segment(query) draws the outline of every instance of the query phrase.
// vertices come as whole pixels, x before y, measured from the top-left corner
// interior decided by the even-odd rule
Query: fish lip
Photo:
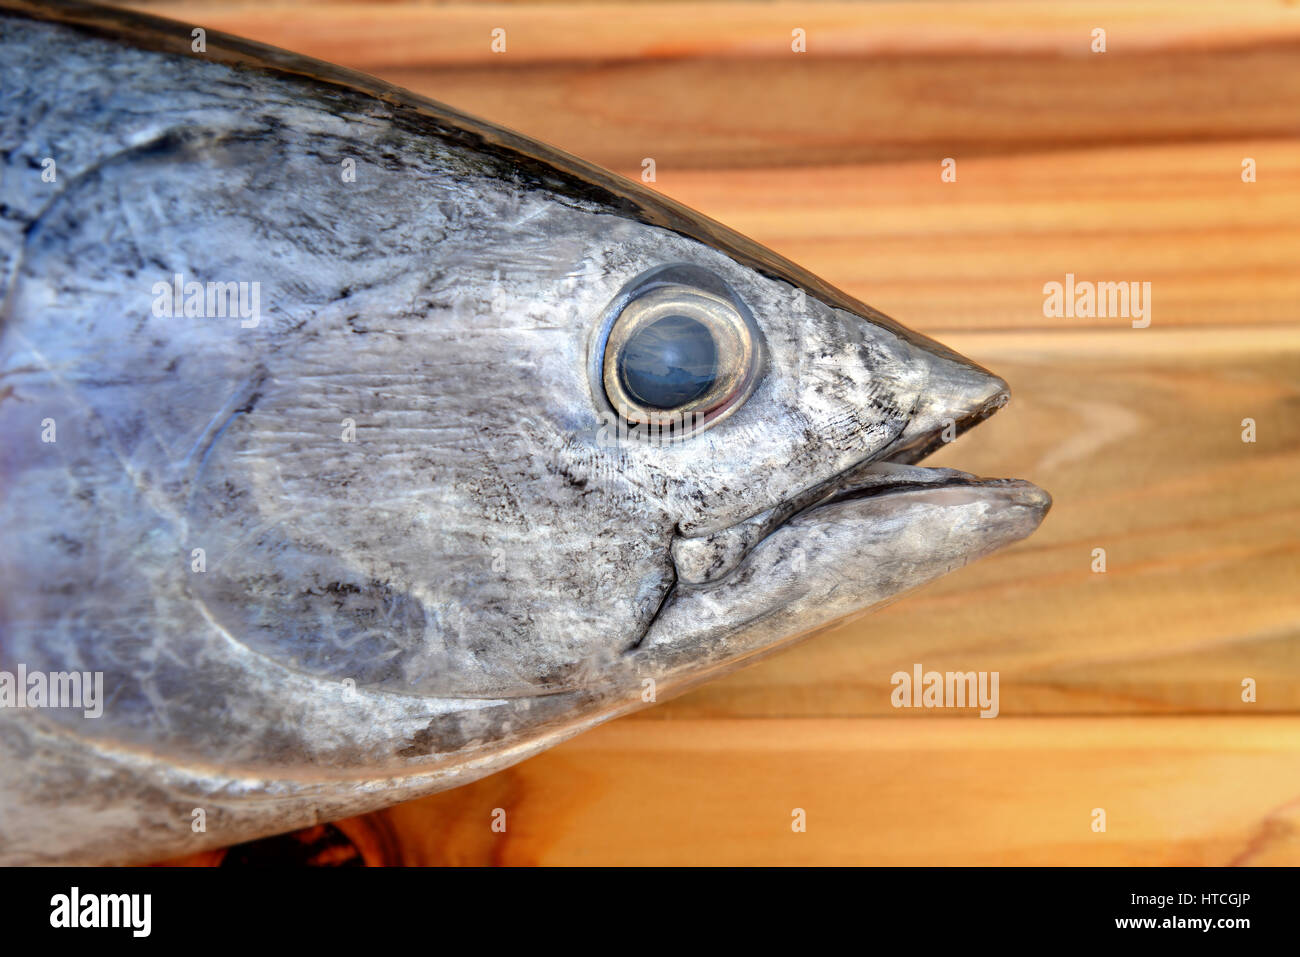
[[[794,519],[826,506],[851,501],[882,497],[914,491],[959,488],[978,488],[1003,489],[1012,493],[1011,504],[1039,507],[1045,515],[1053,503],[1050,494],[1027,480],[1012,478],[985,478],[954,470],[908,466],[908,473],[952,473],[928,482],[912,476],[900,477],[898,481],[857,485],[849,484],[799,511],[781,524],[785,525]]]
[[[878,460],[857,466],[837,475],[838,485],[816,500],[800,508],[766,530],[763,539],[794,521],[826,507],[847,502],[901,495],[911,492],[962,488],[1004,490],[1007,494],[1005,505],[1029,507],[1039,511],[1040,519],[1051,509],[1052,499],[1048,492],[1026,480],[1014,478],[987,478],[953,469],[921,467],[892,460]]]
[[[925,432],[904,438],[906,427],[889,444],[828,477],[728,526],[694,534],[686,533],[679,525],[675,531],[678,540],[698,541],[735,533],[737,529],[759,521],[766,526],[763,538],[817,501],[827,492],[841,488],[854,472],[880,464],[911,465],[923,459],[993,415],[1007,404],[1010,398],[1010,389],[1005,380],[970,361],[959,357],[965,367],[976,372],[993,387],[977,405],[967,410],[956,410],[953,419],[938,422]]]
[[[1050,494],[1029,482],[1014,478],[984,478],[954,469],[922,467],[915,464],[993,415],[1007,404],[1010,398],[1010,389],[1005,380],[966,360],[969,365],[985,374],[996,387],[980,404],[952,420],[952,436],[944,436],[945,426],[937,426],[903,444],[897,442],[873,457],[856,464],[830,477],[825,484],[833,489],[828,495],[809,506],[799,509],[797,516],[825,505],[922,489],[965,487],[1004,488],[1015,491],[1026,500],[1016,504],[1035,504],[1046,514],[1052,503]],[[854,484],[853,476],[887,474],[892,467],[898,467],[899,482],[874,482],[867,485]],[[786,524],[796,516],[792,514],[779,524]],[[948,473],[932,481],[927,479],[940,473]]]

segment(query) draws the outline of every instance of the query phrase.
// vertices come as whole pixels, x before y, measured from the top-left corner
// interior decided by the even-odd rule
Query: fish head
[[[1024,488],[904,467],[1000,408],[1009,395],[1002,379],[855,300],[718,223],[637,186],[530,144],[509,156],[411,134],[423,151],[441,151],[345,192],[296,175],[295,186],[232,203],[228,169],[260,166],[223,157],[224,144],[202,144],[186,155],[149,160],[189,166],[183,188],[192,194],[211,173],[224,212],[245,220],[229,231],[254,235],[261,224],[330,208],[342,222],[333,246],[303,245],[277,255],[250,241],[229,273],[263,276],[263,302],[301,304],[303,286],[313,290],[310,322],[273,314],[239,341],[239,370],[261,370],[240,382],[249,394],[226,402],[241,413],[212,432],[185,506],[192,539],[208,547],[209,569],[189,585],[213,620],[237,642],[311,674],[371,690],[447,699],[529,699],[567,693],[603,703],[635,696],[645,676],[702,674],[879,602],[1031,531],[1047,505]],[[834,496],[837,529],[859,515],[859,534],[796,541]],[[188,427],[196,447],[219,411],[201,399]],[[375,234],[399,237],[402,248],[369,251]],[[338,441],[339,422],[355,425],[352,441]],[[404,144],[402,155],[429,156]]]
[[[607,683],[634,694],[646,677],[685,687],[827,624],[852,616],[1033,532],[1051,505],[1046,493],[1023,481],[982,479],[956,470],[920,468],[913,463],[1006,405],[1010,392],[1002,378],[838,291],[800,268],[699,216],[685,229],[664,229],[666,215],[600,228],[604,247],[584,253],[584,280],[568,305],[574,337],[565,358],[586,380],[571,377],[560,439],[549,447],[556,471],[582,490],[579,522],[596,540],[621,543],[604,561],[579,564],[595,588],[615,596],[579,669],[588,688]],[[572,520],[572,509],[556,510],[554,527]]]

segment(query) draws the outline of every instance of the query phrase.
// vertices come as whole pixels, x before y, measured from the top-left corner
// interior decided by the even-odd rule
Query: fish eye
[[[687,434],[732,412],[747,398],[756,383],[759,346],[756,331],[748,314],[720,280],[710,276],[709,287],[672,281],[673,276],[656,271],[658,281],[647,283],[624,300],[609,329],[602,362],[602,382],[607,399],[617,412],[632,425],[666,426],[675,433]],[[693,267],[677,267],[677,276],[688,275]]]

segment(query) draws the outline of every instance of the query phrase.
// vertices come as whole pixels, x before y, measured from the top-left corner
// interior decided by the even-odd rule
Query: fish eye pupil
[[[731,414],[746,401],[759,378],[763,356],[761,335],[745,305],[720,279],[700,268],[683,263],[652,270],[621,289],[606,309],[592,339],[594,347],[587,363],[596,405],[602,416],[612,412],[635,430],[647,425],[658,436],[685,440]]]
[[[636,331],[627,341],[619,358],[618,370],[624,388],[631,398],[649,408],[664,410],[677,408],[703,395],[713,386],[718,374],[718,347],[710,331],[703,323],[684,315],[667,315]]]

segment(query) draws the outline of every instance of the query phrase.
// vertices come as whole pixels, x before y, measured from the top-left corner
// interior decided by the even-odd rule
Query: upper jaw
[[[878,462],[865,465],[846,473],[840,488],[831,492],[805,512],[845,502],[926,489],[964,489],[997,491],[1004,505],[1027,508],[1036,513],[1038,522],[1051,507],[1052,499],[1046,491],[1024,480],[1009,478],[983,478],[959,470],[947,468],[927,468],[895,462]]]
[[[974,403],[962,411],[950,414],[935,423],[931,421],[928,428],[907,429],[888,447],[882,452],[876,461],[910,464],[920,461],[943,445],[977,425],[1006,405],[1010,398],[1010,392],[1003,380],[997,379],[995,385],[991,384],[987,394],[979,396]]]
[[[907,425],[888,446],[872,457],[874,461],[915,463],[1000,410],[1010,400],[1010,389],[1005,380],[974,362],[957,356],[926,353],[919,358],[926,371],[926,378]]]

